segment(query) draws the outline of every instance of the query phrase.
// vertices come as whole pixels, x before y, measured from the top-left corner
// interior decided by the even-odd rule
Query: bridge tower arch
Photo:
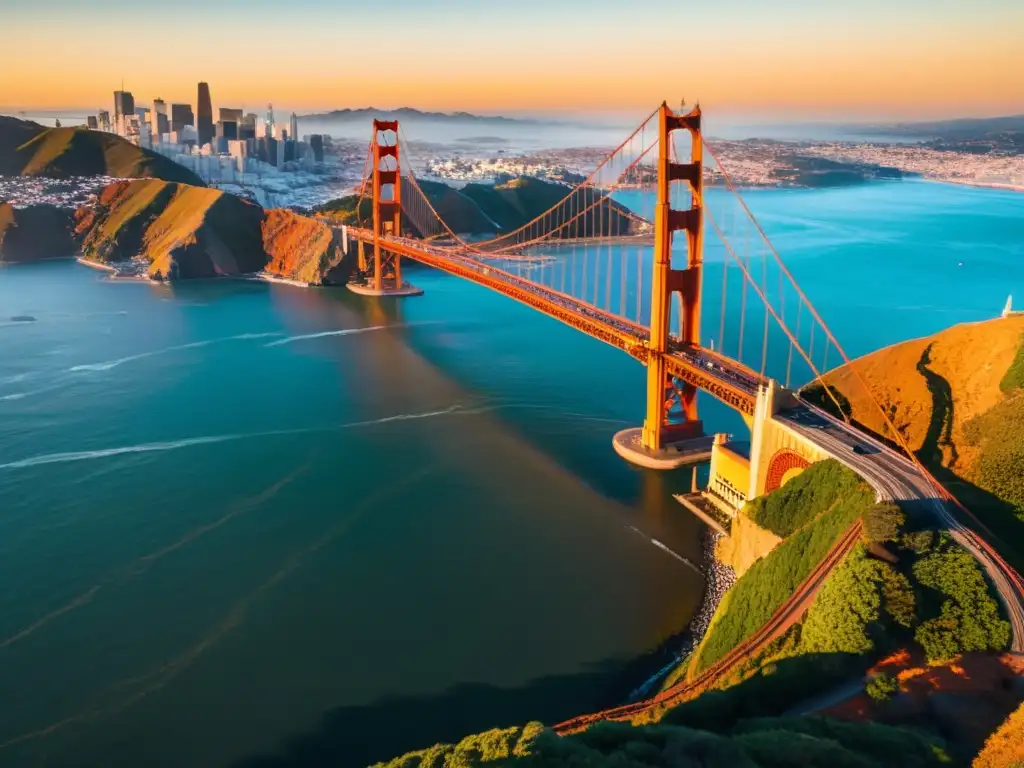
[[[647,354],[646,411],[642,429],[625,430],[616,435],[613,445],[624,458],[648,468],[668,469],[696,459],[708,460],[711,438],[705,438],[697,410],[697,389],[693,384],[674,380],[667,369],[673,298],[676,297],[680,314],[681,342],[700,345],[701,293],[703,266],[703,142],[700,106],[684,114],[676,114],[663,102],[659,109],[657,193],[654,220],[654,246],[650,330]],[[690,162],[678,162],[672,151],[672,134],[680,129],[689,132],[691,139]],[[685,232],[687,244],[686,263],[680,269],[672,265],[672,245],[674,233]],[[677,210],[672,207],[673,182],[688,182],[691,203],[688,208]],[[674,408],[677,412],[673,421],[669,418]],[[690,449],[679,450],[687,443]]]
[[[398,141],[399,124],[397,120],[374,120],[371,147],[372,172],[371,177],[372,203],[373,265],[365,283],[350,283],[348,287],[355,292],[367,295],[380,295],[400,296],[421,294],[421,290],[403,281],[400,254],[386,247],[386,238],[401,238],[402,210],[402,197],[400,145]],[[369,265],[360,258],[360,269],[368,269]]]

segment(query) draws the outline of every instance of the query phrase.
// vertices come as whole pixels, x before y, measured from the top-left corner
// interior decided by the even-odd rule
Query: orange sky
[[[432,3],[394,0],[396,25],[389,25],[386,17],[346,9],[323,10],[310,1],[199,4],[174,13],[114,0],[82,4],[56,0],[57,12],[47,3],[45,14],[27,3],[2,15],[0,46],[5,61],[25,64],[0,70],[0,105],[9,109],[107,108],[122,79],[142,105],[154,99],[195,102],[195,82],[209,80],[215,104],[257,108],[272,100],[280,110],[407,105],[427,109],[503,112],[641,111],[662,100],[700,99],[707,110],[778,117],[911,118],[1024,112],[1024,3],[977,0],[972,7],[943,0],[831,0],[775,0],[770,6],[751,0],[721,0],[713,10],[689,10],[690,0],[655,5],[643,0],[558,0],[519,0],[508,9],[487,0],[438,0]],[[387,56],[370,42],[378,35],[386,41]],[[629,17],[625,8],[651,10]],[[652,23],[655,12],[664,15],[666,23]]]

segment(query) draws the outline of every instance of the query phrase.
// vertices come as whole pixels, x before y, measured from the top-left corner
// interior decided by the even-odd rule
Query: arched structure
[[[768,493],[781,487],[790,479],[810,466],[811,462],[796,452],[788,449],[781,449],[773,454],[769,462],[764,492]]]

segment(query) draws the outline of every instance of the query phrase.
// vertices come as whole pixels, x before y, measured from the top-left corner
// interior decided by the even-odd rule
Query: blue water
[[[610,702],[628,689],[635,661],[680,630],[695,609],[703,585],[701,527],[670,499],[689,478],[636,471],[612,454],[610,436],[641,419],[643,371],[630,358],[505,298],[424,268],[407,270],[426,295],[400,302],[364,300],[341,289],[309,290],[236,281],[200,282],[171,287],[112,282],[72,261],[0,268],[0,651],[0,765],[356,765],[482,728],[539,718],[548,722]],[[834,191],[752,191],[747,198],[809,296],[850,354],[998,314],[1009,292],[1024,296],[1024,195],[905,181]],[[704,336],[718,336],[723,249],[708,238]],[[700,402],[708,429],[742,429],[737,417],[709,399]],[[597,248],[579,264],[607,265],[609,252]],[[612,275],[625,263],[645,257],[613,251]],[[729,312],[724,342],[737,338],[738,320]],[[786,350],[776,345],[768,369],[780,365]]]

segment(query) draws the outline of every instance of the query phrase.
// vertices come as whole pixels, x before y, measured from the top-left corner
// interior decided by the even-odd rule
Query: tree
[[[890,502],[881,502],[874,505],[863,514],[862,518],[864,529],[864,537],[868,542],[877,543],[894,542],[899,538],[906,521],[906,517],[902,510],[895,504]]]
[[[893,675],[886,673],[881,673],[869,681],[865,687],[866,693],[874,700],[878,702],[883,702],[887,701],[899,691],[899,681]]]

